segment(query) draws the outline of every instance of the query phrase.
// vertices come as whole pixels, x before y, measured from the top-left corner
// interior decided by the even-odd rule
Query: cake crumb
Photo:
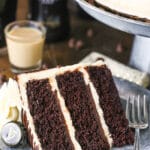
[[[6,75],[0,73],[0,85],[2,85],[5,81],[6,83],[8,79],[7,79]]]
[[[118,53],[122,53],[124,51],[123,46],[121,42],[119,42],[116,46],[116,52]]]
[[[42,64],[41,69],[41,70],[45,70],[48,69],[48,66],[46,63]]]
[[[86,33],[86,35],[88,38],[92,38],[94,33],[92,28],[89,28]]]
[[[99,57],[95,59],[97,60],[95,61],[100,61],[100,60],[104,62],[106,60],[104,58],[100,57]]]
[[[74,48],[75,46],[75,40],[76,39],[72,38],[68,41],[68,47],[70,48]]]
[[[84,47],[84,44],[82,40],[78,40],[76,43],[75,48],[76,50],[80,50],[81,49]]]

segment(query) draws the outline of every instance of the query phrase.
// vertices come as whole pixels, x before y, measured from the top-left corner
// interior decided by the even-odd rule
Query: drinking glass
[[[22,21],[16,21],[9,24],[5,27],[5,35],[7,46],[8,51],[8,55],[11,67],[12,72],[17,73],[27,72],[39,69],[41,67],[42,61],[43,50],[45,38],[46,30],[44,26],[40,23],[33,21],[24,20]]]

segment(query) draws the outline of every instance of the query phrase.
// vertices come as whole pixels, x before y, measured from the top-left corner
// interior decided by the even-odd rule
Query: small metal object
[[[12,147],[16,147],[22,145],[26,143],[25,140],[26,139],[25,136],[24,127],[20,124],[22,123],[14,122],[9,122],[7,123],[2,127],[1,132],[1,138],[2,140],[7,146]]]
[[[129,127],[134,128],[135,128],[135,135],[134,150],[140,150],[140,129],[146,129],[148,126],[148,116],[147,103],[145,94],[141,100],[139,94],[136,100],[135,95],[132,100],[132,102],[130,96],[128,100],[127,99],[126,112],[126,116],[129,121]]]

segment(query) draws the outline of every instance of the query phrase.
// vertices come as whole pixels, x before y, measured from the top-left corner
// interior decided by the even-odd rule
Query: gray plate
[[[114,77],[114,80],[118,89],[119,93],[120,96],[122,100],[121,101],[123,105],[124,109],[125,107],[125,105],[126,101],[124,101],[128,98],[129,94],[130,96],[139,95],[137,94],[141,95],[145,94],[150,105],[150,91],[143,88],[133,83],[131,83],[127,81]],[[150,128],[149,128],[145,130],[142,130],[141,132],[141,150],[150,150]],[[0,149],[3,150],[30,150],[32,149],[28,147],[30,146],[26,146],[23,148],[20,147],[16,148],[9,148],[5,146],[2,142],[1,140],[0,143]],[[127,147],[119,148],[113,148],[113,150],[131,150],[134,148],[131,146],[125,146]],[[150,120],[149,123],[150,125]]]
[[[146,89],[142,88],[142,87],[130,82],[114,77],[114,80],[116,84],[117,88],[119,92],[120,97],[122,101],[121,101],[123,105],[123,106],[125,110],[126,98],[127,100],[129,96],[135,96],[139,95],[141,96],[146,95],[146,98],[148,102],[149,114],[150,114],[150,91]],[[141,130],[141,150],[150,150],[150,128],[148,128],[144,130]],[[129,146],[131,147],[117,148],[112,149],[114,150],[133,150],[133,147]],[[149,126],[150,124],[150,116],[149,117]]]
[[[102,8],[98,8],[92,5],[84,0],[76,0],[76,2],[80,5],[82,9],[88,13],[90,15],[99,21],[107,25],[125,32],[133,34],[138,35],[149,37],[150,37],[150,23],[145,22],[127,18],[105,10]]]

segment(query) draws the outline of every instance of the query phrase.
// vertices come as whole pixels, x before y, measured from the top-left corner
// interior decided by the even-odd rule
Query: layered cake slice
[[[128,122],[123,111],[116,87],[115,87],[110,70],[106,66],[103,62],[99,61],[92,64],[79,64],[71,66],[62,67],[31,73],[22,74],[18,76],[18,82],[19,84],[23,107],[23,122],[28,132],[28,137],[33,149],[34,150],[107,150],[113,146],[117,147],[132,144],[134,135],[130,128],[128,126]]]

